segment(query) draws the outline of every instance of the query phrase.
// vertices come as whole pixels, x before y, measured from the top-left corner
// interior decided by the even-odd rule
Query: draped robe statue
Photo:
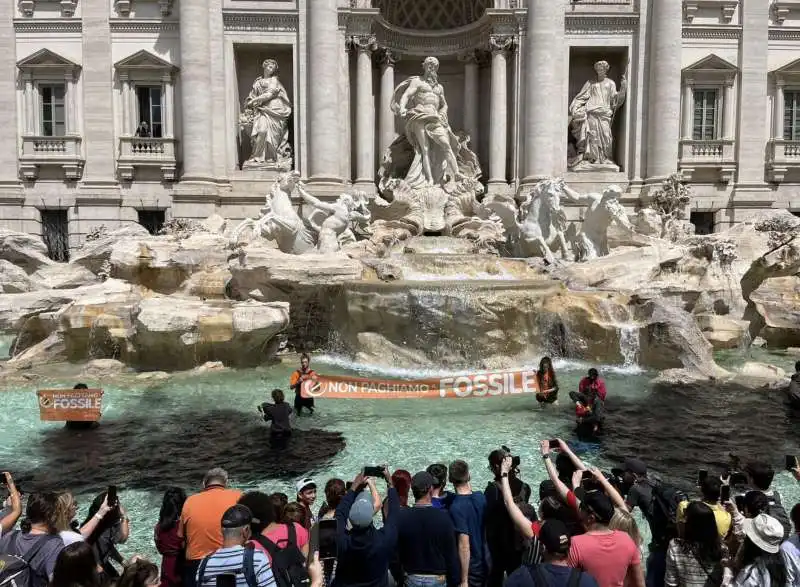
[[[277,168],[285,171],[291,168],[292,160],[292,150],[289,143],[288,124],[292,109],[286,90],[277,77],[278,64],[270,58],[262,62],[264,74],[256,79],[249,94],[244,103],[244,110],[240,118],[241,127],[250,126],[251,156],[244,164],[243,168]]]
[[[597,76],[596,80],[587,81],[572,101],[569,109],[570,117],[569,128],[576,142],[576,154],[569,162],[569,167],[574,170],[589,169],[601,169],[618,171],[620,169],[613,160],[613,139],[612,126],[615,114],[624,101],[627,88],[627,80],[623,75],[619,92],[614,81],[606,77],[610,65],[605,61],[599,61],[594,66]]]

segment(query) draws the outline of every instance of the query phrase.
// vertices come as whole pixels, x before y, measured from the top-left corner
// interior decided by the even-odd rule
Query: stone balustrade
[[[769,144],[767,167],[769,171],[770,180],[777,183],[782,183],[787,173],[791,170],[800,171],[800,141],[794,140],[772,139]]]
[[[20,157],[20,172],[24,180],[33,181],[37,179],[41,167],[61,167],[67,180],[76,180],[81,178],[84,161],[81,146],[82,138],[78,136],[22,136],[22,153]]]
[[[128,137],[119,138],[119,156],[117,164],[117,170],[120,178],[126,181],[133,181],[135,168],[154,168],[161,171],[162,180],[170,182],[175,180],[176,164],[176,139],[172,138],[140,137]]]
[[[683,173],[690,178],[694,177],[698,170],[716,170],[719,174],[719,180],[726,184],[732,180],[736,168],[735,141],[731,139],[697,140],[685,140],[680,140],[680,159],[679,166]]]

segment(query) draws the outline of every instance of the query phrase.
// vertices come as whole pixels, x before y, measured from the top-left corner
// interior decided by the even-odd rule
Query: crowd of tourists
[[[608,473],[587,466],[563,440],[543,440],[539,451],[548,477],[538,488],[538,507],[534,507],[531,487],[520,476],[520,459],[504,446],[487,455],[494,478],[481,493],[472,487],[470,466],[462,460],[432,465],[412,475],[409,471],[367,466],[350,481],[327,479],[318,498],[318,484],[311,477],[296,481],[296,495],[235,490],[223,468],[213,468],[206,474],[200,491],[187,497],[182,488],[167,488],[158,518],[153,520],[153,541],[162,558],[158,561],[120,555],[132,529],[122,495],[113,487],[95,497],[84,520],[76,521],[77,505],[70,492],[20,494],[10,473],[4,474],[8,495],[0,516],[0,587],[391,587],[645,587],[800,587],[800,505],[784,504],[772,486],[774,470],[767,462],[733,463],[725,472],[700,475],[696,496],[690,496],[648,471],[646,464],[632,457]],[[642,536],[632,513],[638,508],[649,527],[651,539],[644,558]],[[800,468],[795,461],[787,466],[800,483]]]

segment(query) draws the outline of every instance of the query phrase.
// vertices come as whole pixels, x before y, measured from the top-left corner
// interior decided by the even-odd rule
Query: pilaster
[[[489,44],[492,56],[491,67],[491,107],[492,115],[490,123],[490,173],[489,182],[491,191],[493,184],[501,184],[504,192],[507,184],[507,176],[506,172],[507,160],[508,101],[507,56],[513,47],[514,41],[513,37],[502,35],[491,35]]]
[[[18,165],[18,151],[17,122],[16,115],[17,111],[16,52],[16,38],[13,22],[15,10],[15,2],[0,2],[0,61],[0,125],[8,134],[0,144],[0,192],[5,193],[6,188],[13,188],[20,185],[17,173]]]
[[[460,55],[459,60],[464,63],[464,103],[463,128],[471,137],[471,144],[474,151],[479,148],[480,133],[479,128],[479,94],[480,90],[479,81],[479,57],[477,51],[471,50]]]

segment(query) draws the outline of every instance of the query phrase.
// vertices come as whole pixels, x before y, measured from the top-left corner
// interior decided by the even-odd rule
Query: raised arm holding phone
[[[21,516],[22,512],[22,504],[21,495],[16,486],[10,472],[4,472],[2,475],[9,494],[5,514],[0,521],[0,535],[10,532],[14,527]]]

